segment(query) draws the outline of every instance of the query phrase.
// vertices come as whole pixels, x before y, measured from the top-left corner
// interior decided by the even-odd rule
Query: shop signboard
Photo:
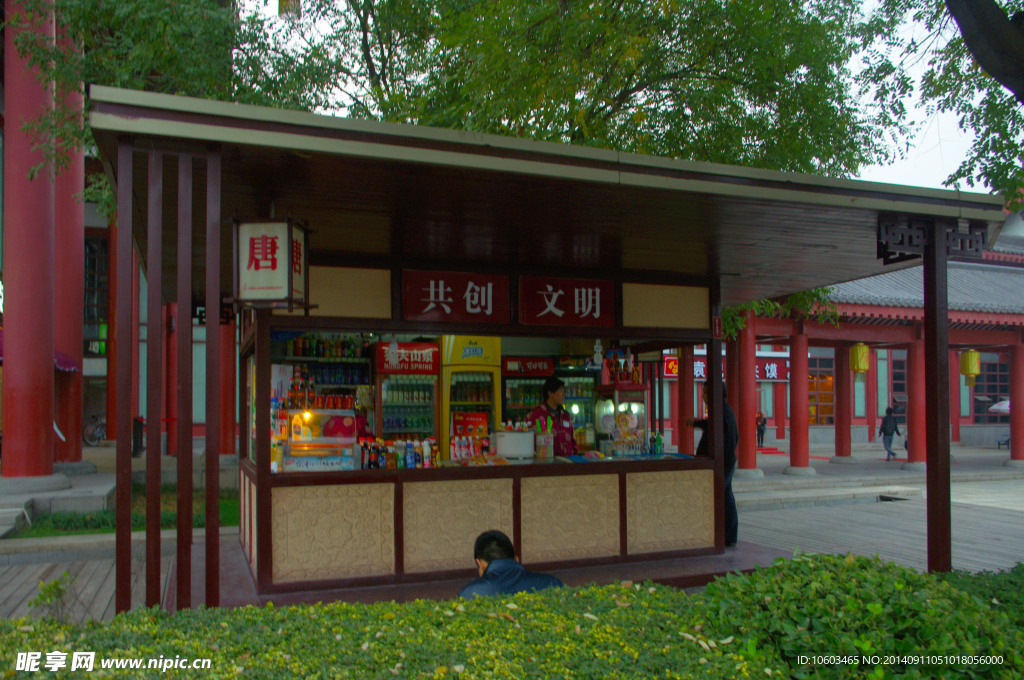
[[[545,357],[503,357],[503,375],[515,377],[545,377],[553,375],[555,368],[553,359]]]
[[[611,281],[522,276],[519,280],[519,302],[520,322],[527,325],[614,327],[616,322],[615,284]]]
[[[253,222],[235,222],[235,235],[236,301],[251,306],[303,306],[307,303],[308,260],[307,246],[308,240],[305,225],[297,220]]]
[[[378,373],[413,375],[437,375],[439,371],[439,345],[430,343],[389,343],[381,342],[376,345],[376,365]]]
[[[757,357],[755,364],[755,380],[759,382],[787,382],[789,378],[789,361],[784,357]],[[708,375],[707,358],[699,357],[693,360],[693,372],[695,381],[705,381]],[[675,357],[666,357],[663,364],[663,376],[672,379],[678,378],[679,360]],[[725,374],[725,366],[723,361],[723,378]]]
[[[509,281],[508,276],[459,272],[435,272],[411,270],[402,270],[402,319],[409,321],[432,321],[499,324],[506,324],[510,322]]]

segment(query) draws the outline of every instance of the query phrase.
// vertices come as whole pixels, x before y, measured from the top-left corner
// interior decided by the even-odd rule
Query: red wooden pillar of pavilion
[[[1024,467],[1024,409],[1018,408],[1010,410],[1010,459],[1006,462],[1006,466],[1017,467]],[[1024,344],[1019,342],[1011,348],[1010,393],[1009,397],[1011,405],[1016,404],[1020,405],[1024,404]]]
[[[775,416],[776,435],[776,439],[781,440],[786,439],[787,407],[787,395],[786,388],[788,383],[784,382],[776,382],[772,383],[773,397],[773,408]]]
[[[746,311],[744,328],[740,332],[736,343],[738,370],[737,380],[739,391],[737,402],[739,406],[737,414],[739,438],[736,477],[763,477],[763,472],[757,469],[756,452],[756,429],[757,397],[756,362],[756,337],[755,318],[753,312]]]
[[[236,328],[235,320],[231,320],[228,324],[220,325],[220,372],[218,385],[220,393],[220,416],[219,445],[220,455],[234,455],[236,451],[236,401],[234,396],[237,392],[236,373],[236,364],[237,348],[235,340]],[[692,386],[692,370],[690,377]]]
[[[3,271],[5,284],[3,406],[4,433],[2,478],[39,478],[30,482],[17,481],[20,490],[68,487],[67,477],[53,474],[55,432],[51,425],[54,418],[54,329],[55,272],[54,187],[52,169],[47,163],[34,179],[28,179],[30,168],[44,162],[42,151],[33,148],[33,139],[22,127],[53,109],[52,91],[38,80],[38,70],[18,55],[15,40],[30,33],[48,45],[54,42],[54,23],[52,13],[33,26],[25,17],[25,3],[11,0],[5,6],[7,23],[4,32],[5,134],[3,148],[4,183],[3,188]],[[0,488],[11,485],[0,480]]]
[[[178,452],[178,439],[176,426],[178,413],[175,387],[178,373],[177,332],[176,324],[177,312],[177,303],[169,303],[164,306],[166,315],[165,320],[165,370],[166,374],[165,389],[164,427],[166,428],[166,453],[170,456],[176,456]]]
[[[850,366],[849,345],[841,344],[835,348],[834,369],[835,373],[834,378],[835,399],[834,406],[835,454],[830,463],[852,463],[856,462],[851,455],[852,399],[852,386]]]
[[[951,442],[960,442],[960,388],[959,359],[958,352],[952,349],[949,353],[949,404],[951,431]]]
[[[678,415],[676,427],[677,449],[680,453],[693,453],[695,449],[695,437],[693,427],[686,424],[688,420],[694,418],[694,349],[692,345],[687,345],[680,348],[679,353],[679,363],[677,387],[678,391]]]
[[[907,377],[908,385],[907,421],[905,435],[909,441],[908,462],[902,466],[906,469],[924,469],[926,460],[926,448],[925,435],[926,431],[925,410],[926,405],[925,378],[925,363],[924,342],[919,339],[908,345]]]
[[[739,386],[740,362],[738,342],[734,340],[724,342],[726,350],[725,359],[725,383],[727,395],[728,395],[726,400],[735,412],[738,413],[739,407]]]
[[[797,322],[797,332],[791,337],[790,362],[790,464],[785,470],[785,474],[804,475],[816,474],[815,469],[809,466],[809,438],[808,363],[808,339],[803,330],[803,322]]]
[[[877,353],[873,348],[868,351],[869,361],[869,365],[865,381],[865,411],[867,431],[867,442],[875,442],[877,434],[878,392]]]

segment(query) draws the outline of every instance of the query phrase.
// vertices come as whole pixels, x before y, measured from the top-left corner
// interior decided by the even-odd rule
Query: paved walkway
[[[886,463],[880,447],[856,446],[853,455],[856,464],[832,464],[828,447],[814,447],[810,463],[818,474],[808,477],[782,474],[790,461],[783,455],[760,455],[757,462],[765,477],[735,480],[738,499],[756,494],[778,499],[778,507],[768,510],[740,510],[740,547],[720,557],[734,569],[751,561],[767,566],[776,555],[788,555],[797,550],[875,555],[918,569],[926,569],[926,539],[925,472],[904,470],[899,463]],[[1003,450],[954,448],[952,466],[953,567],[971,570],[1005,569],[1024,559],[1024,469],[1003,467],[1009,455]],[[51,581],[66,571],[76,576],[76,606],[71,612],[73,620],[108,619],[113,616],[113,534],[43,539],[0,539],[0,617],[19,617],[30,613],[27,603],[37,595],[40,581]],[[917,490],[904,501],[876,502],[870,491],[865,498],[832,498],[846,488],[880,488],[884,486]],[[137,533],[133,542],[133,606],[142,606],[144,582],[141,535]],[[164,532],[161,570],[166,594],[173,569],[174,532]],[[222,550],[236,550],[238,529],[227,528],[222,535]],[[658,577],[651,569],[679,567],[643,562],[643,577]],[[398,594],[377,589],[372,599],[388,599]],[[194,549],[202,547],[202,530],[196,530]],[[445,597],[452,595],[441,587],[436,596]],[[425,595],[411,590],[409,597]],[[808,493],[818,500],[807,501]]]

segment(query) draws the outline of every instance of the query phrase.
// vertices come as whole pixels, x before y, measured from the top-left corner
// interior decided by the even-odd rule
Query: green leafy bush
[[[745,576],[730,575],[709,584],[704,593],[710,624],[720,634],[748,638],[759,647],[771,647],[790,666],[793,677],[947,677],[1021,677],[1002,675],[1008,668],[1024,669],[1024,632],[1002,615],[939,578],[875,558],[801,554]],[[945,662],[935,667],[918,667],[913,664],[884,663],[886,657],[962,655],[1003,656],[1003,666],[957,668]],[[883,663],[863,665],[803,662],[802,658],[845,656],[860,658],[879,655]]]
[[[1017,563],[1011,570],[1000,572],[987,572],[973,573],[958,571],[943,575],[944,580],[961,590],[975,596],[992,609],[1006,614],[1017,628],[1024,629],[1024,563]]]

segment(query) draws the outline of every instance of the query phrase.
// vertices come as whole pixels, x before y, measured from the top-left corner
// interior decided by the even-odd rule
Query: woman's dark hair
[[[564,381],[554,376],[547,378],[542,388],[542,402],[546,403],[550,394],[554,393],[565,385]]]
[[[889,407],[887,407],[885,412],[887,416],[889,416],[893,415],[893,408]]]
[[[483,533],[476,539],[474,547],[474,559],[480,559],[489,564],[495,559],[515,559],[514,547],[509,537],[499,530],[491,530]]]

